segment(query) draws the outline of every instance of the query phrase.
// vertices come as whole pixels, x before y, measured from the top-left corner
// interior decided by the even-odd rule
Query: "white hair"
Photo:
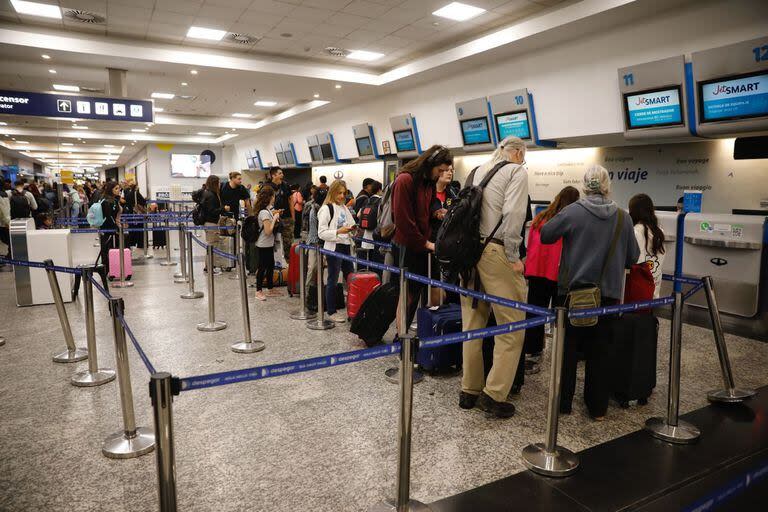
[[[583,190],[585,194],[590,195],[598,194],[606,196],[610,194],[611,182],[608,171],[603,167],[599,165],[594,165],[587,168],[584,174],[583,181]]]
[[[509,151],[521,149],[525,152],[526,148],[525,142],[517,136],[508,136],[501,141],[492,155],[491,160],[493,164],[506,160],[509,160],[508,155]]]

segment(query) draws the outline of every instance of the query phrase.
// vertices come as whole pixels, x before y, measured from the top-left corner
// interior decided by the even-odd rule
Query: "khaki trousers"
[[[493,357],[493,367],[485,381],[482,350],[482,338],[463,343],[463,367],[462,390],[467,393],[477,395],[484,392],[497,402],[505,402],[512,386],[523,346],[525,331],[521,330],[515,332],[496,336]],[[527,298],[527,288],[525,278],[521,273],[514,271],[506,256],[503,246],[491,243],[486,247],[477,267],[477,274],[484,290],[488,294],[522,302]],[[463,330],[467,331],[486,327],[491,306],[498,325],[525,320],[525,313],[518,310],[478,300],[477,308],[472,308],[473,298],[461,296]]]

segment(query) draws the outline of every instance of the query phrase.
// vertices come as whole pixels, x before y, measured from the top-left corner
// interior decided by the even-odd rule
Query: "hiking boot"
[[[463,409],[469,410],[474,408],[477,402],[479,396],[468,393],[461,391],[459,398],[459,407]]]
[[[483,392],[479,397],[477,404],[478,407],[485,412],[498,418],[509,418],[513,416],[515,412],[515,407],[512,403],[506,402],[498,402],[494,400],[489,396]]]

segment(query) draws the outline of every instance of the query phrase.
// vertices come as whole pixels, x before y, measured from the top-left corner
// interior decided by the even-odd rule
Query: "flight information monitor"
[[[284,154],[286,165],[294,165],[295,161],[294,156],[292,151],[285,151]]]
[[[373,155],[373,149],[370,137],[363,137],[355,139],[359,156],[361,157]]]
[[[284,166],[286,165],[286,160],[284,154],[285,153],[279,152],[276,153],[277,160],[279,165]]]
[[[327,144],[321,144],[320,147],[322,155],[322,160],[333,160],[334,158],[332,147],[330,143],[325,143]]]
[[[465,146],[490,143],[491,139],[487,116],[467,120],[463,120],[460,122],[463,141]]]
[[[633,129],[677,125],[683,125],[683,120],[680,99],[680,87],[658,89],[624,94],[624,108],[628,129]]]
[[[516,112],[508,112],[495,114],[495,119],[500,141],[509,136],[515,136],[524,139],[531,139],[531,134],[527,111],[520,111]]]
[[[323,160],[322,153],[320,147],[321,146],[310,146],[309,148],[311,156],[311,160],[314,162],[319,162]]]
[[[768,116],[768,73],[762,72],[745,75],[718,79],[699,83],[699,104],[700,122],[708,122]]]
[[[394,132],[394,136],[396,148],[397,153],[398,152],[415,151],[416,149],[414,137],[412,130],[408,129]]]

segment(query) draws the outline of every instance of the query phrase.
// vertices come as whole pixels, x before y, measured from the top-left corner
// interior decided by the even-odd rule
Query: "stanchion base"
[[[666,418],[659,417],[655,417],[647,420],[645,424],[645,428],[652,435],[658,439],[672,443],[681,444],[689,444],[697,441],[700,436],[700,432],[698,428],[691,424],[678,419],[678,425],[674,426],[667,424]]]
[[[204,296],[204,292],[199,291],[195,291],[193,292],[188,292],[184,294],[180,295],[180,298],[185,299],[196,299],[203,298]]]
[[[118,281],[111,283],[111,287],[114,288],[126,288],[133,287],[134,283],[130,281]]]
[[[160,266],[175,266],[179,263],[178,262],[165,260],[160,262]]]
[[[236,343],[231,346],[231,350],[236,353],[252,353],[259,352],[265,349],[265,343],[261,341],[256,340],[252,340],[249,342],[242,341]]]
[[[223,330],[227,327],[227,323],[222,321],[215,321],[213,322],[207,322],[201,323],[197,325],[197,330],[205,332],[211,332]]]
[[[239,280],[239,274],[237,271],[233,271],[231,276],[229,276],[228,280]]]
[[[177,277],[175,278],[174,279],[174,283],[179,284],[185,283],[183,284],[185,284],[189,282],[187,277]]]
[[[579,460],[576,454],[565,448],[556,445],[554,452],[550,453],[547,452],[543,443],[535,443],[525,447],[522,453],[523,462],[528,469],[538,474],[553,477],[564,477],[573,473],[579,467]]]
[[[311,320],[306,323],[308,329],[315,330],[326,330],[334,328],[337,324],[335,322],[325,319],[321,321],[320,319],[314,319],[316,320]]]
[[[154,433],[151,429],[144,427],[138,427],[134,435],[130,437],[123,431],[118,432],[108,437],[102,444],[102,452],[105,457],[116,459],[125,459],[138,457],[151,452],[155,446],[155,437]]]
[[[318,314],[300,310],[289,314],[289,318],[296,320],[311,320],[316,318]]]
[[[78,362],[88,359],[88,354],[87,349],[83,348],[77,348],[71,351],[70,350],[54,355],[52,359],[53,362],[62,363],[69,363]]]
[[[751,398],[756,394],[756,390],[748,388],[737,388],[730,389],[714,390],[708,393],[707,397],[710,402],[731,403],[739,403]]]
[[[115,380],[116,376],[115,371],[110,369],[99,369],[95,372],[85,371],[74,374],[71,378],[71,384],[78,387],[92,387],[102,385]]]
[[[7,341],[3,338],[0,338],[0,346],[4,346],[6,342]]]
[[[175,279],[180,279],[184,278],[184,276],[180,271],[175,273],[174,273],[172,277]]]
[[[369,512],[397,512],[401,511],[416,512],[427,512],[432,510],[429,506],[416,500],[410,499],[405,508],[398,509],[394,501],[395,500],[388,500],[380,503],[371,508]]]
[[[399,367],[395,367],[385,370],[385,378],[388,382],[396,384],[400,383],[399,382]],[[413,376],[413,380],[414,384],[420,383],[424,378],[424,374],[420,371],[414,368]]]
[[[154,257],[153,255],[149,254],[148,254],[144,256],[144,259],[153,259]]]

